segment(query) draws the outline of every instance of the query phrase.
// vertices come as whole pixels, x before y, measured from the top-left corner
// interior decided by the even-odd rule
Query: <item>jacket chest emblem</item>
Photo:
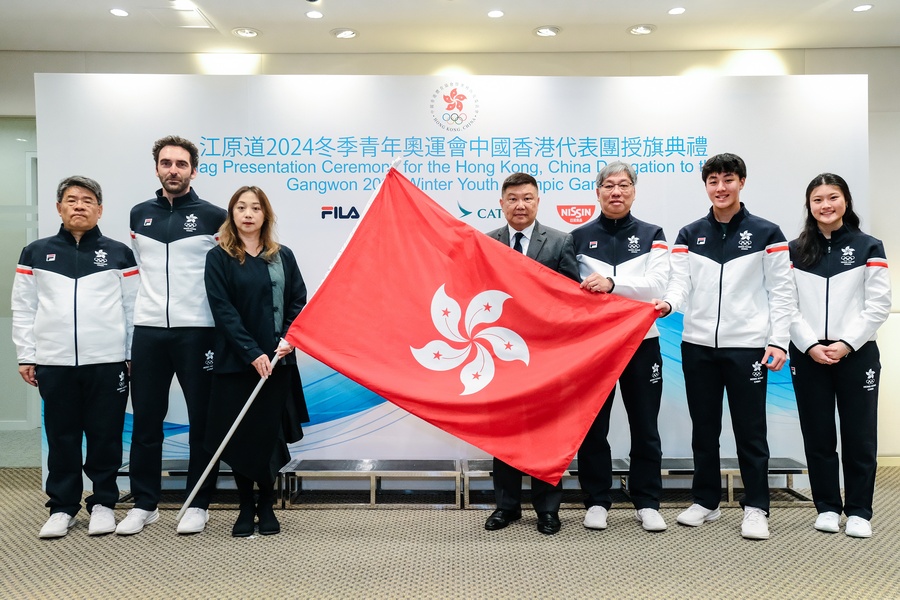
[[[198,223],[197,222],[197,216],[192,213],[186,216],[186,219],[184,225],[184,230],[187,232],[192,232],[196,231]]]
[[[631,253],[635,254],[641,251],[640,239],[636,236],[632,236],[627,239],[627,250]]]
[[[854,265],[856,257],[854,255],[855,249],[849,246],[847,246],[841,249],[842,254],[840,258],[841,265],[849,266]]]
[[[108,265],[107,253],[101,249],[95,251],[94,265],[100,267],[104,267]]]
[[[745,230],[739,234],[740,238],[738,242],[738,248],[744,251],[752,249],[752,242],[751,238],[753,234],[747,230]]]

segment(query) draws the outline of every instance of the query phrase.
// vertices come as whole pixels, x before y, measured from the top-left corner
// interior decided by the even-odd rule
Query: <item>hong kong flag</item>
[[[531,475],[554,484],[561,478],[613,386],[657,315],[650,304],[582,290],[578,284],[480,232],[449,214],[393,168],[328,275],[288,332],[287,341],[341,373],[411,413]]]

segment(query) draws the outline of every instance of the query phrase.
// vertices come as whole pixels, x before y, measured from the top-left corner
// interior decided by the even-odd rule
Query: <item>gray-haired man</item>
[[[75,176],[64,179],[57,188],[57,209],[63,223],[57,235],[37,240],[23,249],[16,270],[11,301],[13,316],[13,339],[17,348],[20,376],[29,384],[38,387],[44,402],[44,428],[48,443],[48,472],[46,489],[51,516],[38,534],[43,538],[63,537],[76,522],[75,515],[80,509],[82,491],[82,470],[93,481],[93,493],[85,500],[91,516],[88,533],[94,535],[112,533],[116,527],[113,509],[119,497],[116,478],[122,459],[122,436],[128,391],[129,364],[133,328],[132,313],[140,278],[135,259],[129,246],[103,236],[96,224],[103,212],[101,187],[93,179]],[[82,436],[87,442],[87,455],[82,463]]]

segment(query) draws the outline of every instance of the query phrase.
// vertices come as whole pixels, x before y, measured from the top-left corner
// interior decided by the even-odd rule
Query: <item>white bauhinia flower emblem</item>
[[[461,366],[471,355],[473,359],[463,366],[459,377],[465,389],[460,395],[473,394],[481,390],[491,382],[495,373],[493,356],[505,361],[521,360],[527,365],[529,361],[529,351],[524,339],[512,330],[502,327],[489,327],[477,329],[479,325],[494,323],[501,317],[503,303],[512,296],[498,290],[486,290],[473,297],[467,308],[464,320],[465,335],[460,333],[461,308],[458,303],[447,295],[443,284],[434,294],[431,304],[431,316],[436,329],[447,340],[463,347],[458,347],[442,340],[433,340],[421,348],[409,347],[418,363],[432,371],[446,371]],[[494,351],[492,355],[488,347]]]

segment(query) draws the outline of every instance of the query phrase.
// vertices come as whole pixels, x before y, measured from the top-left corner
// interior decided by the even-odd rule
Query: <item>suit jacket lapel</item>
[[[528,257],[536,260],[546,239],[546,233],[537,221],[532,232],[532,236],[528,244],[528,249],[526,255]]]
[[[509,230],[508,226],[504,226],[504,227],[500,229],[495,237],[502,243],[506,244],[508,247],[510,244]]]

